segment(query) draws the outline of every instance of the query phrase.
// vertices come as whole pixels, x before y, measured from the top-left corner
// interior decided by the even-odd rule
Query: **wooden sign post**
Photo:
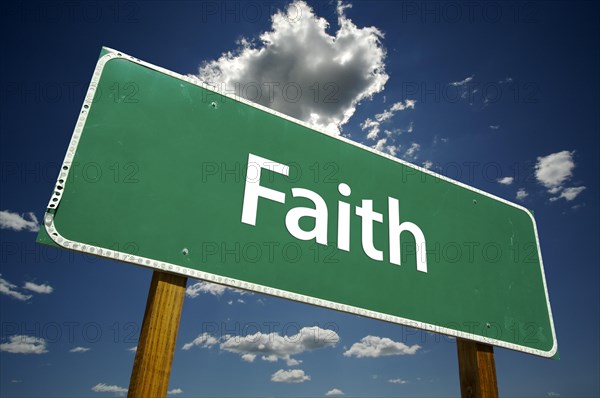
[[[498,398],[498,391],[493,346],[463,339],[457,337],[457,345],[461,394],[461,398]]]
[[[142,326],[129,386],[128,398],[166,397],[169,384],[169,379],[181,314],[187,280],[185,277],[154,270],[150,287]]]

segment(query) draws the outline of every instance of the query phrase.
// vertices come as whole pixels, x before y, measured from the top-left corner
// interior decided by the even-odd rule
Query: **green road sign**
[[[97,65],[46,214],[39,241],[70,249],[346,312],[549,357],[555,355],[557,347],[535,222],[525,208],[340,137],[316,130],[299,121],[234,96],[217,92],[193,77],[183,76],[109,49],[104,49]]]

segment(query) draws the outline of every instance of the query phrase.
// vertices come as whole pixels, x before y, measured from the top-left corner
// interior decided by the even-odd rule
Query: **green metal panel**
[[[556,343],[534,218],[526,209],[341,138],[316,131],[302,123],[256,105],[217,93],[195,81],[105,48],[100,59],[45,218],[46,229],[39,236],[49,236],[60,246],[256,291],[545,356],[555,355]],[[291,188],[306,188],[321,196],[328,206],[328,245],[297,239],[285,227],[286,212],[295,207],[315,207],[309,199],[292,196]],[[263,169],[260,185],[285,193],[285,204],[259,197],[255,227],[241,221],[249,153],[290,166],[289,177]],[[401,233],[402,266],[389,262],[388,197],[398,199],[401,222],[410,221],[423,231],[427,248],[427,272],[417,271],[414,237],[409,233]],[[373,245],[384,253],[382,262],[369,258],[361,246],[361,219],[354,212],[364,198],[373,200],[374,210],[383,214],[383,223],[374,222]],[[351,204],[350,251],[336,249],[339,200]],[[348,198],[338,192],[339,183],[347,183],[353,191]],[[315,221],[305,216],[299,226],[310,231]]]

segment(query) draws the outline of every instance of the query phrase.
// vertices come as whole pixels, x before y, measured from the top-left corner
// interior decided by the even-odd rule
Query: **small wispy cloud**
[[[526,188],[519,188],[516,194],[516,199],[520,201],[522,201],[529,196],[528,192],[524,189]]]
[[[185,295],[189,298],[195,298],[202,294],[207,294],[215,296],[221,296],[227,292],[233,292],[242,295],[253,295],[253,293],[212,283],[204,281],[202,281],[186,287]]]
[[[26,301],[31,299],[32,295],[23,294],[17,290],[19,288],[15,284],[11,283],[5,279],[2,278],[0,273],[0,293],[21,301]]]
[[[559,196],[550,198],[551,203],[560,199],[564,199],[567,201],[571,201],[573,200],[587,188],[585,186],[581,186],[579,187],[574,187],[564,188],[560,194]]]
[[[345,393],[341,390],[337,388],[333,388],[325,393],[325,396],[343,396],[344,394]]]
[[[497,182],[503,185],[511,185],[514,181],[514,177],[507,176],[498,179]]]
[[[387,145],[388,139],[389,138],[380,138],[375,145],[371,146],[374,149],[391,155],[392,156],[396,156],[398,152],[399,148],[399,146],[393,145]]]
[[[183,390],[180,388],[174,388],[176,389],[169,390],[167,393],[167,395],[178,395],[183,393]]]
[[[397,102],[381,113],[375,115],[374,119],[368,118],[362,123],[360,125],[362,130],[367,132],[367,139],[374,140],[378,138],[382,123],[391,119],[397,112],[415,108],[416,101],[411,99],[407,99],[403,102]],[[406,130],[396,130],[400,133],[403,131],[412,132],[414,125],[412,121]],[[395,131],[387,130],[385,131],[388,136],[392,135]]]
[[[388,380],[389,383],[396,384],[406,384],[409,382],[405,380],[400,378],[395,378],[397,379],[392,379]]]
[[[70,350],[69,351],[69,352],[74,353],[82,353],[90,351],[92,349],[85,347],[79,347],[79,346],[74,348]]]
[[[32,291],[39,294],[49,294],[53,292],[54,288],[50,285],[44,284],[39,285],[32,282],[26,282],[23,287],[24,289]]]
[[[37,218],[33,212],[30,212],[23,214],[14,213],[9,210],[0,211],[0,229],[7,229],[17,231],[22,231],[39,232],[39,222]]]
[[[457,87],[463,86],[468,83],[470,82],[474,79],[475,75],[474,74],[472,75],[467,77],[462,80],[449,83],[449,85]]]
[[[113,393],[118,396],[122,396],[128,392],[128,389],[126,388],[115,385],[108,385],[104,383],[99,383],[91,388],[92,392],[96,392],[105,393],[103,392]]]
[[[404,156],[409,159],[413,160],[417,158],[417,154],[421,147],[420,144],[413,142],[407,150],[405,151]]]
[[[182,346],[182,350],[186,351],[191,349],[192,347],[197,346],[203,348],[209,348],[213,346],[220,341],[206,332],[201,334],[192,341],[188,343],[186,343]]]
[[[489,128],[493,130],[498,130],[500,129],[500,125],[489,125]]]

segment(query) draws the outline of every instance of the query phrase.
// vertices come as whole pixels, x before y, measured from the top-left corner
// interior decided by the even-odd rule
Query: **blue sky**
[[[1,64],[0,297],[0,395],[8,397],[99,397],[123,394],[128,383],[151,274],[150,270],[34,244],[36,226],[44,211],[101,47],[105,45],[182,74],[194,74],[226,84],[237,81],[280,81],[290,75],[308,92],[298,103],[274,101],[270,106],[383,151],[523,205],[535,212],[561,357],[558,362],[503,349],[495,349],[500,395],[510,397],[599,397],[598,185],[599,157],[599,7],[592,2],[462,3],[457,2],[357,1],[340,8],[335,2],[295,3],[288,9],[288,2],[102,2],[12,3],[2,5],[3,60]],[[340,394],[365,397],[459,396],[456,342],[446,337],[265,296],[196,285],[199,281],[189,280],[170,383],[171,396],[319,396]],[[271,333],[271,356],[252,356],[256,347],[225,338],[226,334],[252,335],[257,332]],[[337,94],[333,103],[315,102],[309,65],[304,59],[319,60],[319,95]],[[312,327],[318,327],[322,337],[315,347],[293,336]],[[341,74],[332,58],[348,56]],[[312,34],[310,43],[298,39],[300,28]],[[335,47],[319,45],[338,34]],[[239,77],[232,66],[241,66],[245,73]],[[270,16],[280,10],[279,25]],[[342,33],[348,33],[352,39],[344,43]]]

